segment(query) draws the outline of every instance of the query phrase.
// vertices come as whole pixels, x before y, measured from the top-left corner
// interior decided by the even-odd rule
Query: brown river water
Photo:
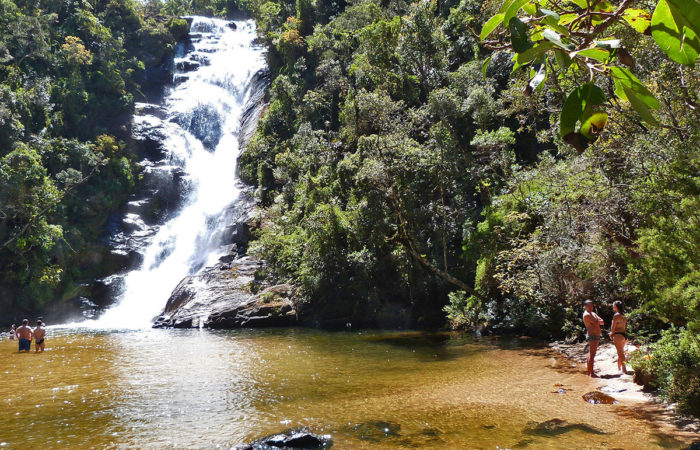
[[[595,385],[567,362],[553,359],[539,344],[520,339],[474,339],[465,335],[386,332],[327,332],[299,329],[219,331],[197,330],[157,330],[112,332],[49,330],[44,354],[17,354],[16,341],[0,340],[0,447],[13,448],[36,446],[45,448],[176,447],[225,448],[290,428],[303,427],[333,437],[333,448],[683,448],[689,441],[636,412],[635,405],[590,405],[580,398]],[[565,420],[567,425],[546,432],[535,425],[553,419]],[[568,370],[554,370],[551,365],[568,366]],[[562,384],[566,394],[556,393]]]

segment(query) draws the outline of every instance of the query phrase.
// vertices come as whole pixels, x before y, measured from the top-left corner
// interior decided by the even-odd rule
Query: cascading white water
[[[160,227],[146,242],[141,267],[124,275],[122,292],[115,306],[108,310],[98,320],[85,322],[85,326],[111,328],[137,328],[150,327],[152,319],[161,311],[172,291],[183,278],[216,261],[224,252],[220,239],[221,233],[230,223],[221,219],[222,213],[239,197],[240,187],[235,174],[239,154],[238,135],[242,113],[248,97],[251,78],[265,66],[263,49],[253,43],[256,36],[253,21],[236,21],[233,28],[228,21],[194,16],[191,28],[193,49],[175,61],[182,73],[176,76],[182,81],[167,93],[165,100],[166,117],[163,128],[166,134],[165,147],[170,163],[182,168],[189,189],[182,209]],[[135,119],[148,120],[155,117],[145,116]],[[132,222],[139,222],[138,217],[132,218]]]

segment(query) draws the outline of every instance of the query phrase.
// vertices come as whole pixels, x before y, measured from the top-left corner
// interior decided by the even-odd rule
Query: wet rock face
[[[332,440],[330,435],[320,435],[311,433],[304,429],[298,429],[296,430],[288,430],[281,433],[264,437],[250,444],[242,444],[233,448],[237,450],[269,450],[282,448],[293,449],[307,449],[330,448],[332,445]]]
[[[192,327],[227,328],[285,326],[293,326],[298,322],[293,299],[293,291],[290,285],[282,285],[270,286],[261,290],[255,273],[265,265],[260,261],[246,256],[239,258],[223,257],[221,262],[206,269],[199,274],[187,277],[176,287],[168,301],[162,314],[156,319],[154,327],[159,328],[163,327],[186,328]]]
[[[597,391],[593,391],[583,395],[582,398],[587,402],[593,404],[604,404],[609,405],[618,403],[615,398],[602,392]]]

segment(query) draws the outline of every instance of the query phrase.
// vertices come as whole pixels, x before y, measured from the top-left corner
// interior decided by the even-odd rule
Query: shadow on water
[[[476,344],[478,341],[468,334],[456,332],[438,332],[408,331],[410,332],[372,333],[362,334],[362,341],[369,343],[412,352],[416,357],[424,362],[443,362],[458,359],[466,354],[481,351],[477,348],[465,348],[470,344]]]

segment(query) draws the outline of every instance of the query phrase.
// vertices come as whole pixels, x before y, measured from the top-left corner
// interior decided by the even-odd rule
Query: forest
[[[177,16],[190,13],[213,15],[252,14],[268,54],[271,78],[266,111],[240,162],[240,178],[255,187],[260,225],[250,251],[268,262],[267,277],[295,285],[299,310],[307,323],[334,326],[477,329],[484,333],[518,333],[546,339],[582,338],[581,302],[592,298],[609,325],[613,300],[625,302],[631,337],[644,348],[635,354],[634,368],[655,374],[661,393],[686,411],[700,413],[700,73],[698,68],[700,3],[695,0],[596,2],[437,0],[412,3],[401,0],[241,0],[171,0],[139,4],[127,0],[45,1],[0,0],[0,301],[5,310],[33,311],[48,302],[75,295],[76,282],[103,268],[92,263],[95,254],[106,251],[99,239],[109,215],[123,203],[139,177],[130,155],[125,127],[136,99],[145,97],[148,70],[164,62],[187,27]]]
[[[187,22],[183,19],[149,13],[130,0],[67,1],[0,0],[0,315],[7,317],[2,324],[20,315],[37,311],[46,303],[79,296],[81,280],[110,272],[109,248],[102,240],[109,215],[124,203],[138,178],[138,168],[126,143],[135,100],[145,98],[156,68],[172,57],[176,41],[187,33]]]

